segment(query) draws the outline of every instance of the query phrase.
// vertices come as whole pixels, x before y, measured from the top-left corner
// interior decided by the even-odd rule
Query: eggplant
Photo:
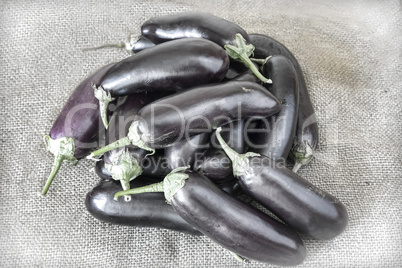
[[[85,201],[85,205],[87,210],[92,216],[101,221],[114,224],[141,227],[150,227],[163,228],[182,232],[194,235],[202,235],[199,231],[185,221],[175,212],[171,206],[167,204],[162,193],[149,193],[141,195],[133,196],[131,202],[126,202],[122,200],[114,201],[114,194],[122,189],[119,183],[113,180],[101,180],[92,190],[87,193]],[[140,175],[137,179],[130,182],[130,188],[141,187],[161,180],[150,179]]]
[[[44,136],[44,140],[47,150],[54,154],[55,158],[50,175],[42,191],[42,195],[46,195],[53,180],[61,166],[62,162],[67,161],[74,163],[85,156],[91,151],[98,147],[98,137],[100,132],[104,130],[100,120],[99,105],[98,101],[94,96],[94,90],[91,83],[99,81],[104,74],[111,68],[113,64],[109,64],[101,68],[89,76],[78,85],[65,104],[57,118],[50,129],[49,134]]]
[[[107,130],[105,136],[105,143],[111,143],[127,135],[130,125],[136,118],[137,113],[146,105],[162,97],[167,96],[170,92],[142,92],[122,97],[118,99],[112,116],[110,120],[110,126]],[[105,168],[114,180],[119,180],[124,190],[129,188],[129,181],[133,180],[143,172],[141,165],[141,163],[148,153],[146,150],[130,145],[114,149],[105,153],[103,157]]]
[[[280,100],[281,104],[281,111],[273,116],[260,121],[259,130],[265,131],[256,135],[250,146],[252,151],[267,156],[276,161],[281,161],[285,163],[292,146],[295,135],[298,115],[298,102],[299,96],[297,74],[293,65],[286,57],[279,55],[274,55],[268,59],[262,67],[263,74],[267,74],[272,78],[273,83],[268,85],[264,85],[270,92]]]
[[[319,143],[318,125],[314,110],[301,68],[295,56],[281,43],[271,37],[260,34],[249,34],[251,42],[255,47],[254,57],[259,58],[265,58],[274,55],[282,55],[288,58],[292,63],[297,73],[299,89],[299,104],[297,124],[295,137],[292,148],[290,152],[290,156],[295,162],[293,170],[296,172],[302,165],[306,165],[312,160],[314,151]]]
[[[234,23],[208,13],[188,12],[185,12],[176,14],[154,17],[144,22],[141,27],[141,35],[154,43],[159,44],[168,41],[184,38],[202,38],[207,39],[223,47],[228,44],[232,45],[236,45],[236,34],[241,34],[247,43],[251,42],[245,30],[238,25]]]
[[[209,142],[210,133],[202,133],[191,137],[187,137],[184,139],[176,143],[175,145],[165,148],[165,155],[169,168],[173,170],[174,169],[183,166],[188,166],[188,165],[192,166],[198,157],[203,154],[205,150],[209,149]]]
[[[219,134],[221,130],[219,127],[216,131],[218,139],[225,151],[232,161],[233,165],[233,173],[238,180],[243,192],[251,197],[272,212],[285,223],[293,229],[312,238],[326,240],[331,239],[341,234],[347,226],[348,220],[348,214],[345,206],[335,197],[313,185],[279,162],[277,162],[266,156],[251,152],[244,154],[239,154],[228,146]]]
[[[222,183],[234,179],[232,170],[232,166],[230,158],[226,154],[222,148],[217,140],[214,132],[211,136],[211,148],[206,151],[202,159],[199,160],[194,166],[194,170],[203,175],[207,177],[213,181],[218,183]],[[243,120],[239,120],[225,125],[222,136],[226,143],[227,143],[239,153],[243,153],[245,148],[244,143],[244,124]]]
[[[142,51],[117,63],[105,73],[98,83],[94,84],[96,97],[100,103],[101,116],[106,129],[108,125],[106,114],[105,114],[108,103],[118,97],[124,96],[144,91],[181,91],[194,86],[218,82],[222,80],[225,76],[229,66],[229,58],[223,49],[209,40],[193,38],[182,40],[176,40],[155,46]]]
[[[171,146],[184,138],[184,134],[191,136],[209,131],[211,132],[213,128],[235,121],[250,118],[264,118],[277,113],[280,109],[279,101],[261,85],[246,81],[230,81],[228,82],[196,87],[183,92],[166,97],[142,108],[138,115],[138,119],[131,124],[127,137],[123,138],[100,149],[91,153],[90,158],[99,155],[115,148],[131,144],[150,151]]]
[[[249,57],[253,54],[254,47],[250,43],[250,39],[246,31],[238,25],[232,22],[208,13],[190,12],[177,13],[179,14],[160,16],[151,18],[141,25],[141,35],[156,44],[158,44],[169,41],[185,38],[202,38],[207,39],[223,47],[231,58],[236,61],[240,61],[249,68],[259,79],[265,83],[271,83],[272,81],[261,74],[251,61]]]
[[[142,187],[116,193],[115,198],[129,194],[137,194],[149,192],[164,192],[167,202],[172,205],[174,211],[186,221],[212,240],[233,253],[252,260],[280,265],[298,265],[305,259],[306,249],[298,234],[287,226],[277,221],[255,208],[231,196],[223,191],[209,179],[191,170],[184,170],[180,168],[171,172],[162,182]]]

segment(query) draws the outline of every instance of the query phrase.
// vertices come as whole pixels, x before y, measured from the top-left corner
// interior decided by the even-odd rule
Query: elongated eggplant
[[[86,208],[90,214],[100,221],[121,225],[125,225],[143,227],[153,227],[169,229],[195,235],[200,235],[202,234],[184,220],[175,212],[171,206],[167,204],[162,193],[149,193],[141,195],[133,196],[131,202],[126,202],[122,200],[117,201],[113,200],[115,193],[121,190],[119,183],[113,180],[102,180],[86,195],[85,204]],[[130,182],[130,187],[134,188],[143,186],[160,181],[142,176]]]
[[[96,82],[111,68],[113,64],[109,64],[95,72],[80,83],[73,92],[65,104],[50,130],[49,135],[45,135],[44,138],[47,150],[54,154],[55,158],[51,173],[42,191],[42,195],[46,195],[49,188],[63,161],[75,162],[84,157],[91,151],[98,147],[98,135],[103,129],[100,119],[99,106],[98,100],[94,96],[94,91],[92,87],[92,81]]]
[[[167,148],[165,148],[165,156],[168,163],[169,168],[173,170],[174,169],[183,166],[193,166],[194,162],[199,156],[203,154],[203,152],[209,148],[209,141],[210,133],[202,133],[191,137],[187,137],[178,142],[174,145]]]
[[[168,41],[184,38],[202,38],[207,39],[223,47],[228,44],[232,45],[236,45],[236,34],[241,34],[248,44],[250,40],[245,30],[238,25],[232,22],[208,13],[184,12],[179,14],[160,16],[151,18],[143,23],[141,27],[141,32],[143,36],[155,44],[159,44]]]
[[[226,154],[222,148],[217,140],[214,132],[211,136],[211,148],[207,150],[202,158],[198,160],[194,166],[194,170],[203,175],[207,177],[213,181],[219,183],[225,182],[234,179],[232,170],[232,166],[230,158]],[[226,143],[239,153],[244,153],[244,124],[243,120],[239,120],[225,125],[223,128],[222,136]]]
[[[281,161],[285,163],[292,146],[294,140],[298,115],[298,102],[299,96],[297,74],[291,62],[286,57],[279,55],[274,55],[268,59],[262,67],[263,74],[267,74],[273,79],[273,83],[265,85],[268,90],[281,101],[281,111],[273,116],[260,121],[260,130],[265,130],[254,138],[259,140],[249,141],[252,151],[267,156],[276,161]]]
[[[100,103],[102,119],[107,128],[108,123],[105,113],[108,103],[115,98],[143,91],[185,90],[190,87],[211,83],[219,82],[224,78],[229,66],[229,58],[223,49],[211,41],[204,39],[191,38],[184,40],[176,40],[158,45],[142,51],[117,63],[109,69],[95,86],[96,89],[95,94]]]
[[[196,135],[233,121],[251,118],[264,118],[277,113],[280,109],[279,101],[261,85],[246,81],[229,81],[229,82],[197,87],[164,98],[144,107],[138,114],[139,119],[133,122],[127,136],[96,151],[91,153],[90,157],[96,156],[118,147],[124,146],[130,143],[141,148],[152,151],[159,148],[165,148],[174,144],[184,138],[185,134],[190,135]]]
[[[220,128],[216,130],[219,141],[227,154],[231,158],[233,165],[233,172],[238,179],[242,190],[275,214],[279,218],[288,225],[295,230],[316,239],[331,239],[342,233],[346,227],[348,222],[348,215],[345,206],[335,197],[313,185],[282,164],[276,162],[268,157],[255,153],[249,152],[245,154],[239,154],[226,145],[225,141],[219,136]]]
[[[110,121],[110,126],[107,130],[105,136],[105,143],[111,143],[127,135],[130,125],[136,118],[137,113],[146,105],[156,100],[169,94],[169,92],[142,92],[122,97],[117,100],[116,106]],[[103,157],[106,170],[111,174],[112,178],[120,181],[123,189],[129,189],[129,181],[134,179],[143,172],[141,164],[142,161],[148,153],[146,150],[133,146],[129,144],[123,147],[117,148],[107,152]]]
[[[154,17],[144,22],[141,28],[142,35],[153,43],[158,44],[168,41],[186,38],[202,38],[210,40],[224,48],[232,59],[241,62],[251,69],[258,78],[265,83],[269,83],[272,81],[264,77],[252,63],[249,58],[253,53],[254,47],[250,43],[249,37],[245,30],[238,25],[222,18],[206,13],[185,12],[172,15]]]
[[[255,46],[254,57],[259,58],[265,58],[274,55],[282,55],[288,58],[292,63],[297,73],[299,89],[299,103],[297,127],[293,146],[289,155],[295,160],[295,165],[293,169],[296,173],[301,166],[309,163],[313,157],[313,153],[316,148],[319,141],[318,128],[317,119],[316,119],[314,110],[301,68],[295,56],[281,43],[271,37],[260,34],[251,34],[250,37],[251,43]]]
[[[176,213],[202,233],[220,245],[232,252],[248,259],[280,265],[298,265],[304,260],[306,253],[305,246],[297,233],[255,208],[234,198],[223,191],[207,178],[191,170],[175,169],[161,182],[147,186],[116,193],[115,198],[123,195],[150,192],[164,192],[167,202],[171,204]]]

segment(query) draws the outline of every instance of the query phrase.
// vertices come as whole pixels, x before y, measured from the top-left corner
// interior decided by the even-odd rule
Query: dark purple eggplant
[[[230,158],[226,154],[222,148],[217,140],[214,132],[211,136],[211,148],[207,150],[202,158],[198,160],[194,166],[194,170],[203,175],[207,177],[213,181],[219,183],[225,182],[234,179],[232,170],[232,166]],[[243,120],[241,120],[224,125],[222,136],[226,143],[239,153],[244,153],[244,124]]]
[[[219,45],[225,49],[230,57],[235,60],[241,62],[251,69],[258,78],[265,83],[269,83],[272,81],[264,77],[254,65],[249,58],[253,53],[254,47],[250,44],[250,40],[246,31],[236,24],[224,19],[208,13],[183,12],[178,14],[154,17],[144,22],[141,28],[142,35],[153,43],[158,44],[168,41],[186,38],[203,38],[211,41]]]
[[[299,89],[299,99],[298,120],[294,142],[290,154],[291,158],[295,161],[295,165],[293,169],[296,173],[301,166],[309,163],[313,157],[313,153],[317,146],[319,140],[317,119],[316,118],[314,110],[301,68],[295,56],[281,43],[271,37],[260,34],[251,34],[250,37],[251,43],[255,46],[254,57],[259,58],[265,58],[274,55],[282,55],[288,58],[292,63],[297,73]]]
[[[101,221],[114,224],[142,227],[153,227],[169,229],[195,235],[200,235],[202,234],[184,220],[175,212],[171,206],[166,203],[163,193],[149,193],[133,196],[131,202],[126,202],[121,199],[117,201],[113,200],[115,193],[121,190],[120,184],[113,180],[101,180],[91,191],[86,194],[85,205],[89,213],[97,219]],[[130,182],[130,187],[134,188],[143,186],[160,181],[158,180],[147,178],[142,175]]]
[[[144,107],[138,114],[138,120],[134,121],[130,127],[128,136],[91,153],[91,157],[99,155],[115,148],[131,144],[144,149],[152,151],[159,148],[165,148],[171,146],[181,140],[188,135],[193,135],[204,133],[225,124],[235,121],[250,118],[264,118],[277,113],[280,109],[279,101],[261,85],[246,81],[230,81],[230,82],[201,86],[193,88],[164,98]]]
[[[148,49],[142,51],[117,63],[105,73],[101,80],[95,86],[95,96],[99,99],[102,119],[107,128],[108,123],[105,113],[108,103],[115,98],[144,91],[169,91],[173,90],[177,91],[184,90],[190,87],[218,82],[222,80],[225,76],[229,66],[229,58],[223,49],[211,41],[203,39],[190,38],[185,40],[176,40],[157,45]]]
[[[75,162],[84,157],[91,151],[98,147],[98,137],[100,132],[104,129],[100,121],[99,105],[98,101],[94,96],[94,90],[91,83],[98,81],[114,64],[110,64],[98,70],[84,80],[78,85],[69,98],[55,121],[48,135],[44,136],[46,147],[55,157],[51,173],[42,191],[42,195],[46,195],[49,188],[63,161]]]
[[[184,166],[193,166],[194,162],[199,156],[203,154],[203,152],[209,148],[209,141],[210,133],[202,133],[191,137],[187,137],[178,142],[172,146],[165,148],[165,156],[168,163],[169,168],[173,170],[173,169]]]
[[[142,92],[122,97],[118,99],[112,116],[110,120],[110,125],[105,134],[105,140],[106,144],[114,142],[127,135],[130,125],[136,118],[137,113],[146,105],[162,97],[167,96],[170,92]],[[119,180],[124,190],[129,189],[129,181],[133,180],[143,172],[141,163],[148,153],[146,150],[128,144],[126,146],[114,149],[105,153],[103,157],[105,168],[114,180]]]
[[[282,164],[262,155],[251,152],[244,154],[239,154],[226,145],[224,140],[219,136],[220,128],[216,130],[219,141],[227,154],[231,158],[233,165],[233,172],[238,179],[243,192],[250,196],[262,205],[271,211],[280,219],[289,226],[295,230],[316,239],[331,239],[342,233],[346,227],[348,222],[348,216],[346,208],[338,199],[326,192],[316,187]]]
[[[279,55],[274,55],[268,59],[262,67],[263,74],[268,74],[272,79],[274,83],[265,85],[270,92],[280,100],[281,104],[281,111],[273,116],[260,121],[259,129],[264,131],[254,137],[253,141],[249,140],[251,151],[267,156],[276,161],[281,161],[285,163],[292,146],[295,135],[298,113],[298,102],[299,96],[297,74],[293,65],[286,57]],[[229,143],[228,145],[233,148]]]
[[[190,170],[176,169],[166,177],[162,182],[143,187],[116,193],[115,198],[124,195],[151,192],[164,192],[167,201],[173,208],[176,213],[206,236],[233,253],[252,260],[280,265],[298,265],[304,260],[306,253],[306,248],[297,233],[257,209],[231,196],[223,191],[210,180],[204,176]]]
[[[228,44],[232,45],[236,45],[236,34],[241,34],[248,44],[250,40],[245,30],[238,25],[234,23],[208,13],[183,12],[178,14],[161,16],[151,18],[143,23],[141,27],[141,35],[154,43],[159,44],[168,41],[184,38],[202,38],[207,39],[223,47]]]

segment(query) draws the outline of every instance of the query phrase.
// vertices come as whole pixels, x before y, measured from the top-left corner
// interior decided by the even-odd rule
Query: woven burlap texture
[[[245,264],[239,263],[225,250],[206,237],[195,237],[167,230],[116,226],[98,221],[87,212],[84,205],[85,194],[99,181],[93,171],[94,162],[87,160],[81,161],[75,166],[64,164],[46,196],[41,198],[40,194],[54,158],[45,148],[42,140],[73,89],[86,76],[103,65],[122,59],[129,54],[116,48],[82,53],[83,48],[124,40],[131,33],[139,33],[140,25],[150,17],[186,11],[206,11],[237,23],[249,33],[267,34],[285,44],[294,54],[301,64],[316,112],[320,130],[320,142],[315,161],[300,170],[300,174],[309,181],[339,198],[347,207],[351,219],[343,235],[329,241],[317,241],[303,237],[308,250],[307,258],[300,267],[399,267],[402,262],[401,185],[402,164],[400,135],[402,131],[401,64],[402,22],[400,1],[334,1],[330,0],[286,1],[189,1],[136,1],[130,0],[108,1],[4,1],[0,2],[0,79],[1,83],[0,130],[1,153],[0,158],[0,267],[249,267],[272,267],[271,265],[252,262]]]

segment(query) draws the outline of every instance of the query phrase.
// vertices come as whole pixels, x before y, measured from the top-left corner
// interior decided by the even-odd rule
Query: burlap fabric
[[[402,65],[401,52],[402,36],[401,1],[318,1],[219,1],[104,1],[4,1],[0,2],[0,68],[1,94],[0,116],[1,120],[0,189],[0,267],[272,267],[258,262],[243,264],[236,261],[228,252],[205,237],[194,237],[166,230],[115,226],[97,221],[86,210],[84,204],[85,195],[98,181],[91,161],[81,161],[75,166],[63,165],[47,196],[42,198],[40,194],[54,157],[45,150],[42,138],[48,131],[69,94],[84,77],[103,65],[123,58],[128,55],[125,51],[113,49],[83,53],[82,48],[124,40],[129,33],[138,33],[140,25],[150,17],[184,11],[206,11],[240,24],[247,32],[267,34],[285,44],[297,57],[302,67],[316,112],[320,129],[319,149],[313,162],[299,171],[301,175],[316,185],[338,197],[347,207],[351,221],[344,233],[335,239],[323,242],[304,238],[309,253],[301,267],[400,267],[402,262],[401,185],[401,111]]]

